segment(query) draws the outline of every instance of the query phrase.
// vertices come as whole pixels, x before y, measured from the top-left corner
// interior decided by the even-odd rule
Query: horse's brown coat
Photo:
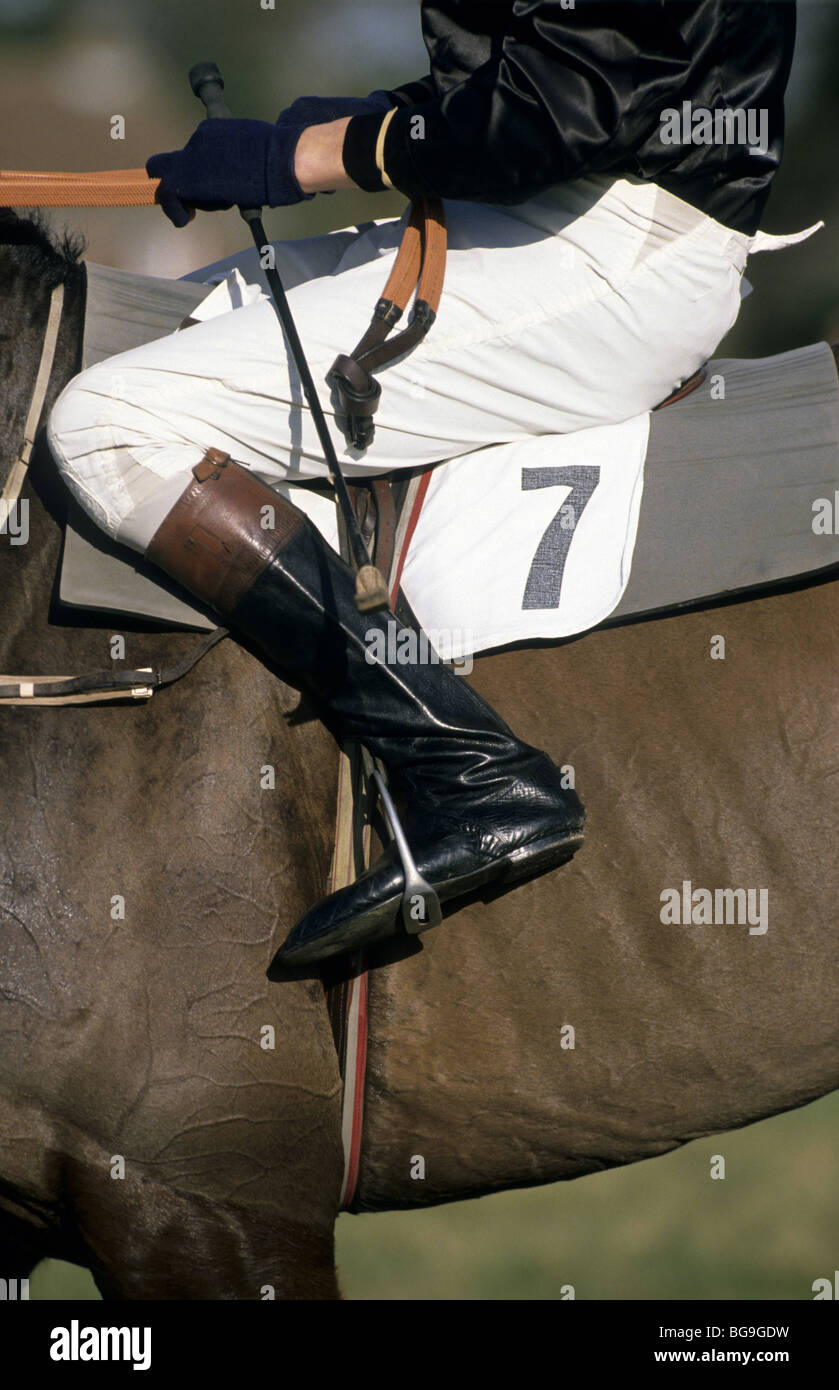
[[[369,1099],[357,1205],[364,1209],[427,1204],[516,1184],[541,1183],[659,1154],[701,1134],[730,1129],[812,1099],[839,1085],[836,826],[839,822],[838,585],[835,581],[796,592],[593,634],[566,647],[494,656],[475,665],[475,684],[522,735],[573,767],[589,814],[586,843],[571,864],[486,906],[472,905],[426,938],[424,952],[372,976]],[[770,921],[765,936],[736,925],[662,925],[660,893],[687,880],[697,888],[768,887]],[[725,660],[711,660],[711,637],[725,636]],[[425,1156],[425,1180],[412,1179],[410,1159]],[[564,1023],[575,1028],[575,1049],[560,1046]]]
[[[336,767],[333,741],[317,723],[286,724],[299,697],[232,640],[213,650],[192,677],[138,706],[0,708],[3,807],[0,822],[0,1248],[4,1273],[12,1275],[46,1252],[91,1264],[103,1292],[132,1297],[258,1298],[267,1284],[281,1297],[335,1296],[332,1228],[341,1180],[340,1079],[319,981],[270,985],[264,972],[289,925],[323,889],[328,866]],[[51,498],[51,468],[42,446],[32,469],[30,543],[14,547],[0,538],[0,671],[70,673],[109,666],[111,632],[124,632],[129,666],[167,664],[191,650],[196,636],[46,624],[61,535],[33,488]],[[30,283],[11,273],[18,255],[0,246],[3,301],[0,348],[0,478],[5,478],[22,431],[26,391],[31,385],[47,306],[40,265]],[[71,276],[67,324],[49,400],[71,373],[81,305],[76,276]],[[269,763],[276,767],[276,790],[260,790],[260,770]],[[114,896],[125,898],[125,920],[111,918]],[[276,1031],[273,1050],[260,1046],[266,1025]],[[125,1160],[125,1179],[110,1176],[116,1155]],[[32,327],[17,335],[15,320]]]

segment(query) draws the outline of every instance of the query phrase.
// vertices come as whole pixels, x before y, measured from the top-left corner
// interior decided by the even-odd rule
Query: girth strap
[[[342,1135],[345,1163],[339,1209],[351,1209],[359,1176],[367,1061],[368,978],[363,949],[355,954],[349,973],[343,964],[335,972],[335,962],[324,962],[323,973],[327,1004],[343,1084],[342,1105]],[[369,866],[371,854],[371,816],[373,792],[362,747],[349,739],[340,751],[335,843],[327,891],[332,892],[354,881]],[[398,520],[391,481],[376,478],[369,485],[373,491],[377,521],[375,562],[388,577],[392,608],[400,608],[399,581],[408,547],[433,469],[427,468],[399,478],[396,486],[400,494]]]

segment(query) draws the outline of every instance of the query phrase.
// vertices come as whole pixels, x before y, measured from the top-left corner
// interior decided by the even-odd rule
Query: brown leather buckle
[[[381,384],[353,358],[342,354],[337,357],[326,377],[327,383],[335,390],[338,416],[343,418],[344,433],[350,446],[362,451],[368,447],[374,436],[374,425],[373,416],[378,408],[381,396]]]
[[[192,469],[193,475],[197,481],[202,483],[211,479],[219,480],[221,476],[221,471],[230,461],[230,455],[215,447],[207,448],[204,458]]]

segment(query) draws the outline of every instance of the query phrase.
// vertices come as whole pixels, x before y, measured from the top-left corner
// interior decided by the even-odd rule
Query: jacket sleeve
[[[394,106],[407,106],[432,99],[436,94],[436,89],[432,75],[429,75],[421,79],[403,84],[399,87],[388,92]]]
[[[556,183],[632,161],[631,151],[659,120],[661,110],[676,101],[689,75],[690,61],[683,40],[657,0],[579,0],[572,10],[555,0],[512,6],[507,31],[492,41],[492,57],[450,90],[434,94],[388,114],[382,138],[383,119],[378,115],[353,118],[344,143],[344,163],[350,178],[371,191],[392,185],[408,196],[429,196],[503,203],[521,202]],[[516,9],[526,12],[526,25],[516,17]]]

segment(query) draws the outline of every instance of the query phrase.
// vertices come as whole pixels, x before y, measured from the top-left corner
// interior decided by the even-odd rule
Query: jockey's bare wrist
[[[351,118],[344,117],[325,124],[308,126],[302,132],[295,151],[295,175],[303,192],[309,194],[340,189],[360,187],[346,174],[342,154],[346,129]]]

